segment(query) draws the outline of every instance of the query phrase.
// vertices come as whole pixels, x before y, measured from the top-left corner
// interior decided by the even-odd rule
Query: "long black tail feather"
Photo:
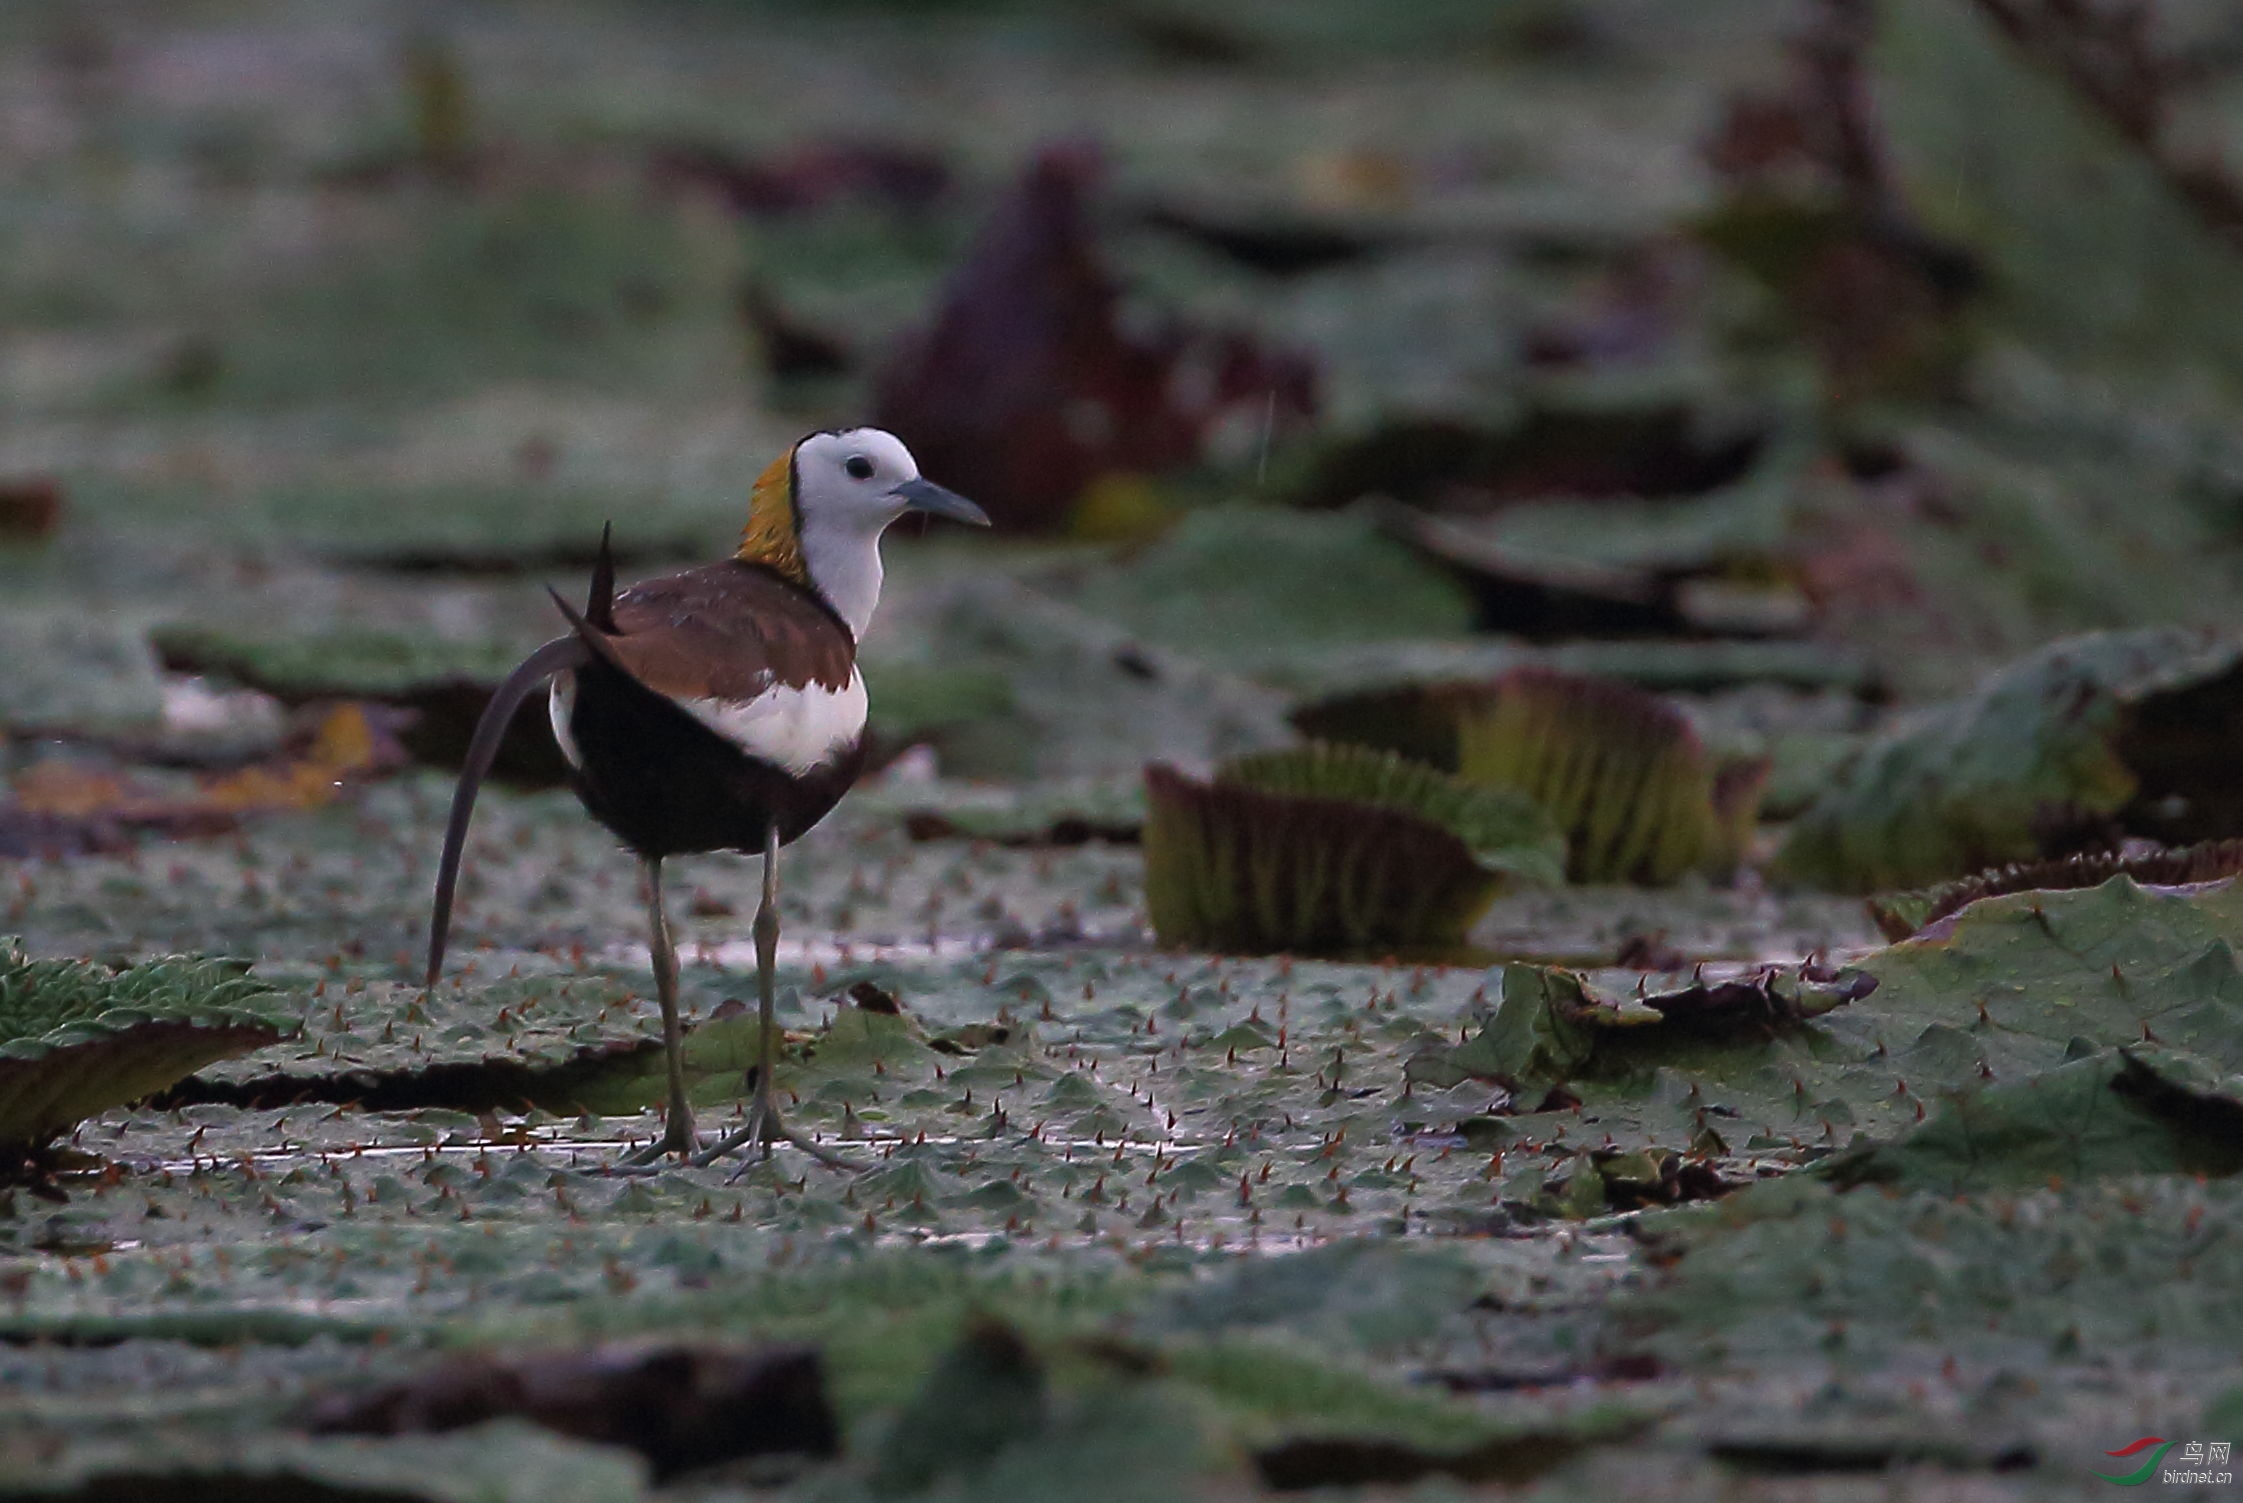
[[[598,628],[597,623],[578,611],[557,591],[548,586],[547,593],[574,633],[574,639],[587,655],[586,661],[596,659],[616,669],[623,677],[637,683],[636,676],[618,656],[610,639],[616,634]]]
[[[509,726],[522,704],[554,674],[579,668],[592,659],[582,637],[573,634],[544,644],[519,665],[497,689],[478,723],[452,801],[435,890],[428,955],[427,984],[433,987],[439,979],[448,941],[455,889],[466,835],[477,796]],[[612,594],[612,570],[608,584]]]
[[[591,579],[585,616],[588,621],[602,632],[611,635],[616,634],[617,628],[613,611],[615,591],[615,568],[612,550],[612,522],[604,523],[601,542]]]

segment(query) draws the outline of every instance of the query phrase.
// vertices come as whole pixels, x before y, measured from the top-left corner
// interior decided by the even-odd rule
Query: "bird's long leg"
[[[664,907],[660,857],[651,857],[644,861],[651,958],[662,1019],[668,1081],[668,1095],[665,1133],[661,1140],[637,1151],[626,1160],[627,1165],[649,1163],[671,1153],[691,1155],[697,1144],[685,1080],[681,1021],[679,1009],[679,962]]]
[[[767,829],[763,860],[762,894],[753,928],[758,970],[759,1025],[757,1077],[752,1104],[746,1124],[694,1158],[700,1166],[747,1145],[759,1146],[767,1159],[773,1143],[782,1138],[831,1167],[850,1169],[859,1167],[783,1123],[775,1098],[774,1075],[778,1030],[776,1020],[776,954],[780,928],[778,908],[778,829],[774,824]]]
[[[777,903],[779,834],[775,824],[767,826],[763,863],[761,894],[752,932],[757,961],[759,1017],[757,1078],[750,1121],[762,1125],[760,1144],[763,1156],[768,1160],[779,1125],[774,1086],[777,1027],[775,965],[780,925]]]

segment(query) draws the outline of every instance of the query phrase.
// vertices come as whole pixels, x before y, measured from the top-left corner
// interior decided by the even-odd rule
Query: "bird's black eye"
[[[862,480],[871,478],[875,468],[873,462],[864,455],[852,455],[845,460],[844,469],[851,478]]]

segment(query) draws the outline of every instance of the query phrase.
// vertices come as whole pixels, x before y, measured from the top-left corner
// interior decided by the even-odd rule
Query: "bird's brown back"
[[[618,633],[603,642],[609,656],[644,685],[674,699],[745,701],[771,687],[844,689],[855,668],[855,643],[843,621],[811,591],[758,565],[730,560],[639,583],[615,596],[614,618]]]

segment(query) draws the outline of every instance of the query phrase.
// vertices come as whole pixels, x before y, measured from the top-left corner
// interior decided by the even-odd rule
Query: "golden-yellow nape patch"
[[[764,565],[798,583],[808,584],[797,525],[793,483],[793,453],[791,449],[769,465],[756,480],[751,490],[749,514],[736,555],[742,561]]]

